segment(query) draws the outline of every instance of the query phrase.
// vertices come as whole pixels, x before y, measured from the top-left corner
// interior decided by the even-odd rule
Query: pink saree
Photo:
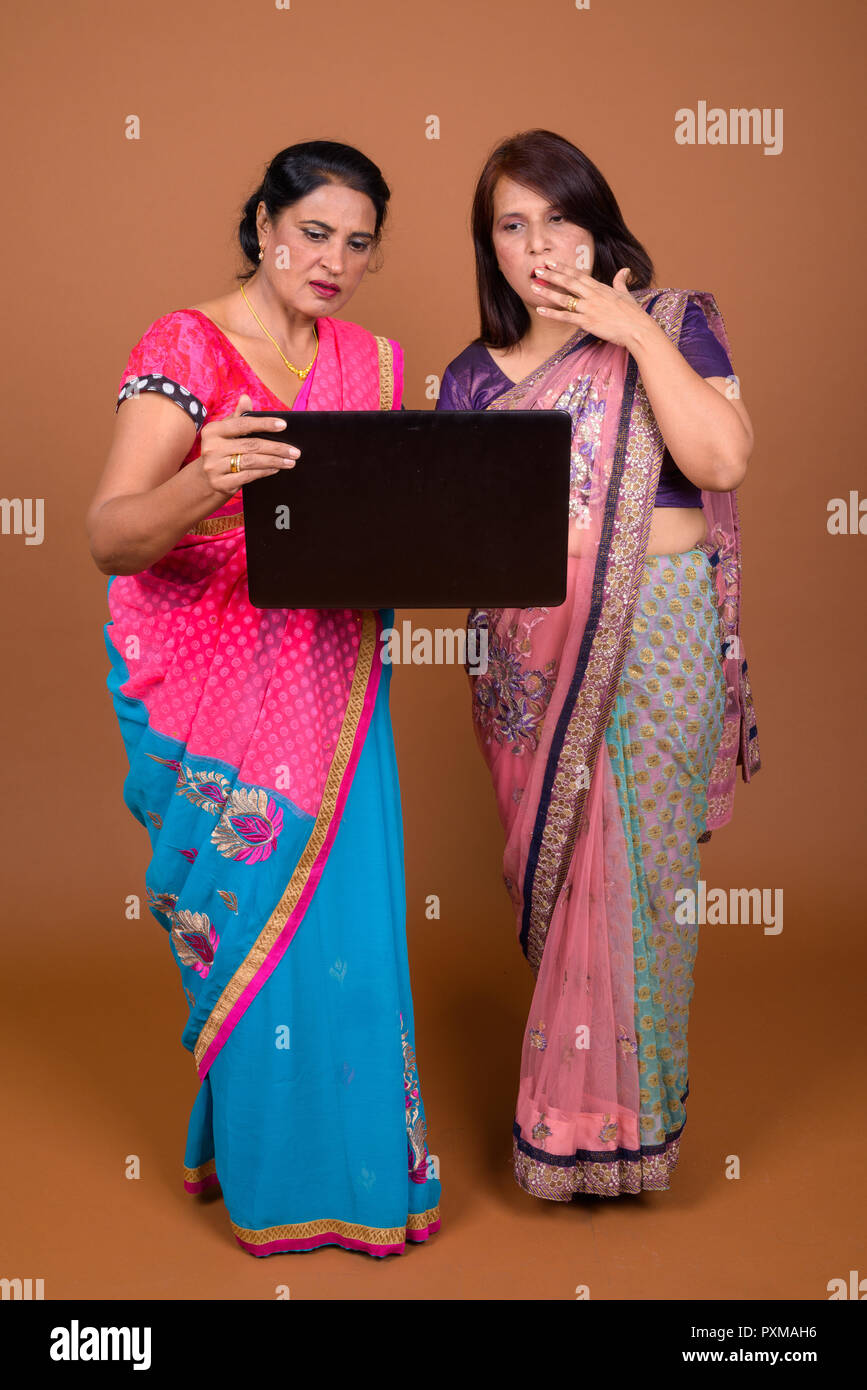
[[[184,1149],[183,1182],[190,1195],[220,1185],[235,1240],[256,1257],[334,1244],[384,1257],[428,1238],[439,1226],[439,1179],[430,1160],[417,1064],[406,941],[402,819],[389,707],[390,666],[382,658],[381,632],[393,624],[392,610],[258,609],[249,602],[241,495],[236,495],[195,526],[161,560],[139,574],[111,577],[105,638],[111,665],[108,683],[129,759],[124,800],[150,836],[151,854],[145,881],[148,907],[167,934],[187,1003],[182,1043],[193,1055],[199,1082]],[[243,392],[258,410],[286,409],[202,311],[184,309],[158,319],[133,349],[121,380],[120,402],[145,390],[163,392],[195,420],[197,432],[184,466],[200,454],[202,423],[232,415]],[[292,410],[399,409],[403,383],[401,346],[349,321],[318,318],[319,353]]]
[[[573,420],[570,528],[581,554],[569,557],[567,599],[560,607],[472,611],[468,626],[488,629],[488,671],[471,679],[473,717],[479,743],[492,777],[505,837],[504,878],[515,908],[519,941],[537,979],[524,1040],[514,1134],[516,1181],[533,1195],[563,1202],[582,1192],[608,1196],[668,1187],[684,1125],[687,1084],[686,1025],[696,935],[672,922],[673,894],[698,876],[696,843],[731,817],[737,765],[747,781],[760,765],[749,681],[740,638],[741,549],[735,494],[702,493],[709,535],[702,547],[681,556],[645,556],[664,444],[635,366],[625,349],[580,334],[488,408],[566,410]],[[720,343],[730,349],[721,316],[711,294],[664,290],[635,294],[676,344],[687,299],[698,301]]]

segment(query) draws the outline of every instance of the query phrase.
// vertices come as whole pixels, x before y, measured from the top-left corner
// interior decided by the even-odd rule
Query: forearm
[[[102,573],[122,575],[136,574],[148,568],[168,553],[187,531],[227,500],[209,487],[206,479],[194,460],[157,487],[147,492],[117,496],[107,499],[89,519],[89,535],[91,554]]]
[[[698,486],[713,491],[729,491],[743,480],[751,450],[751,438],[733,405],[717,390],[697,374],[658,324],[645,314],[634,330],[627,346],[637,363],[642,381],[663,438],[678,467],[688,479]]]

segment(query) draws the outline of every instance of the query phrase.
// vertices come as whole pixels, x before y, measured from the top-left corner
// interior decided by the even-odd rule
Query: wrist
[[[207,515],[228,500],[226,495],[212,486],[204,467],[202,454],[179,471],[181,479],[187,474],[187,481],[190,488],[190,499],[192,504],[202,509],[199,519]]]
[[[640,364],[643,358],[656,349],[661,341],[668,341],[663,329],[646,311],[636,306],[637,310],[633,323],[630,327],[627,339],[624,345],[630,353]]]

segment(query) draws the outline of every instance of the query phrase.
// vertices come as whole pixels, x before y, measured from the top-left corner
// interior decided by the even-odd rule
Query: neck
[[[535,355],[543,354],[547,357],[554,353],[573,337],[578,328],[577,324],[571,324],[558,320],[549,320],[533,311],[536,306],[528,306],[530,317],[530,324],[519,345],[521,349]]]
[[[279,298],[268,281],[257,273],[243,286],[246,297],[255,312],[289,359],[293,360],[293,351],[302,353],[312,348],[315,317],[286,304]],[[250,336],[262,336],[267,341],[244,299],[240,295],[240,305],[246,324],[244,331]]]

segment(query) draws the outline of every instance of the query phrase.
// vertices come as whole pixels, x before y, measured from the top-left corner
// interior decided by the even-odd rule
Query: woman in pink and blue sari
[[[698,927],[694,910],[699,871],[698,843],[730,818],[738,764],[746,781],[760,767],[755,722],[740,630],[741,551],[735,489],[744,477],[753,441],[721,316],[710,293],[650,288],[653,271],[647,252],[627,229],[613,194],[598,169],[570,141],[539,129],[508,139],[491,154],[479,179],[472,211],[482,332],[444,371],[438,409],[559,409],[573,420],[567,600],[560,607],[472,611],[468,625],[487,640],[488,671],[470,679],[477,738],[491,773],[505,836],[504,876],[535,987],[524,1039],[513,1143],[516,1181],[531,1195],[557,1201],[667,1188],[678,1157],[688,1086],[687,1028]]]
[[[168,935],[189,1011],[182,1042],[194,1057],[200,1083],[187,1134],[183,1179],[190,1194],[219,1184],[237,1242],[257,1256],[333,1244],[383,1257],[425,1239],[439,1227],[439,1182],[430,1159],[414,1047],[414,1026],[406,943],[402,816],[389,710],[390,665],[382,663],[381,631],[393,625],[391,611],[257,610],[248,599],[240,487],[283,468],[306,466],[276,418],[268,441],[252,439],[270,420],[244,420],[242,410],[400,409],[404,366],[399,344],[340,318],[378,246],[390,191],[376,165],[352,147],[325,140],[290,147],[277,154],[245,208],[238,235],[251,268],[231,294],[159,317],[134,347],[121,378],[114,443],[88,517],[92,553],[109,580],[108,681],[129,761],[124,800],[150,836],[152,855],[146,876],[147,904]]]

